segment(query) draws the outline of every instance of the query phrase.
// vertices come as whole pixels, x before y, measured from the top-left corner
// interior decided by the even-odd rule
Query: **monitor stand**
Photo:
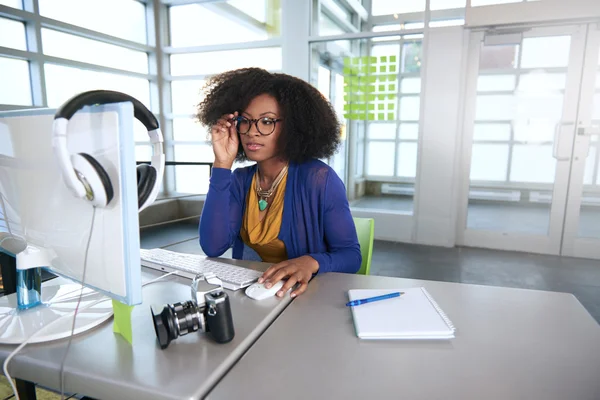
[[[20,344],[35,334],[28,343],[39,343],[57,340],[69,337],[71,333],[73,321],[73,312],[77,306],[81,292],[81,285],[62,278],[57,278],[43,286],[37,302],[30,307],[25,309],[22,304],[23,298],[18,301],[17,292],[0,298],[0,344]],[[103,323],[113,315],[112,299],[85,286],[76,318],[75,334],[83,333]],[[17,271],[18,275],[27,272],[31,277],[32,271]],[[17,267],[22,258],[17,255]],[[52,325],[44,328],[51,323]]]

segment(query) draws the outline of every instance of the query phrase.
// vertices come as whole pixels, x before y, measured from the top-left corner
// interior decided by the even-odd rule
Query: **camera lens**
[[[151,308],[156,335],[162,349],[167,348],[171,341],[179,337],[198,330],[201,327],[200,314],[194,301],[187,301],[182,303],[175,303],[171,305],[167,304],[160,313],[157,313]]]

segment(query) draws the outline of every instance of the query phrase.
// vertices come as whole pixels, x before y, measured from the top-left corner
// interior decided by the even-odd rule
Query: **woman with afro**
[[[249,68],[226,72],[209,79],[206,88],[206,97],[198,106],[198,121],[211,128],[211,140],[215,158],[211,179],[199,226],[200,245],[207,256],[218,257],[233,245],[233,257],[237,259],[257,259],[274,264],[258,280],[268,288],[280,280],[288,279],[276,295],[281,297],[298,282],[298,286],[290,295],[294,297],[304,292],[309,281],[315,274],[332,271],[354,273],[360,268],[362,259],[356,231],[350,211],[344,185],[335,172],[326,164],[319,160],[333,155],[340,140],[340,129],[335,113],[330,104],[313,86],[297,78],[256,68]],[[257,162],[251,166],[230,171],[235,160]]]

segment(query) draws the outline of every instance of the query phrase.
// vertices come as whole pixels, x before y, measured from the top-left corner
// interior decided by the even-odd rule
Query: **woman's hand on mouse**
[[[215,160],[213,166],[217,168],[222,168],[231,169],[237,155],[239,146],[239,137],[234,122],[231,120],[239,115],[237,111],[235,113],[223,115],[211,129],[211,138]]]
[[[258,281],[260,283],[264,283],[266,288],[270,288],[275,283],[287,277],[287,280],[281,289],[275,294],[281,298],[285,293],[297,283],[301,283],[299,287],[291,293],[291,297],[295,297],[303,293],[306,289],[309,281],[319,268],[318,262],[313,258],[309,256],[302,256],[297,258],[284,261],[277,264],[273,265],[266,270]]]

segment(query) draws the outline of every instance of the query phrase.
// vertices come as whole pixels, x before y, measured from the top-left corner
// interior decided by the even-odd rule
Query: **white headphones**
[[[53,146],[65,183],[75,196],[86,200],[98,207],[106,207],[111,201],[114,195],[113,187],[108,174],[99,162],[87,153],[69,154],[67,146],[67,127],[69,119],[79,110],[87,105],[105,104],[120,102],[132,102],[134,109],[134,115],[147,129],[153,149],[153,154],[151,158],[151,165],[143,164],[137,167],[138,206],[140,212],[153,203],[157,196],[161,186],[165,167],[165,159],[162,134],[157,119],[140,101],[126,94],[114,91],[96,90],[82,93],[73,97],[60,107],[55,114],[53,126]]]

